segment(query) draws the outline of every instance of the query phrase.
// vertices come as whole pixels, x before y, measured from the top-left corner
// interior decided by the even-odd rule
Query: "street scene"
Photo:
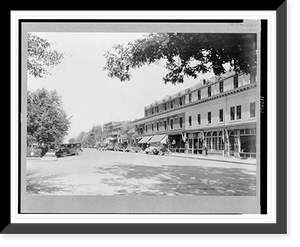
[[[256,165],[244,163],[217,162],[207,159],[195,159],[167,156],[148,155],[144,153],[133,153],[113,151],[98,151],[95,149],[84,149],[82,155],[65,157],[55,160],[32,159],[27,161],[27,194],[32,195],[124,195],[175,196],[256,196]]]
[[[257,73],[257,36],[255,32],[232,32],[225,33],[203,32],[166,32],[146,33],[120,30],[113,32],[88,32],[84,30],[76,32],[71,31],[51,32],[27,32],[27,84],[26,145],[26,195],[59,195],[180,196],[257,196],[257,182],[260,178],[257,172],[258,135],[259,95],[259,85]],[[253,20],[247,20],[234,26],[243,29],[243,25],[259,30],[260,22]]]

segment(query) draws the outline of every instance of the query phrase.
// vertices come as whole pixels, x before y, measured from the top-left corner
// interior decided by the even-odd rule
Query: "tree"
[[[130,122],[123,122],[122,127],[120,133],[121,136],[126,138],[127,139],[129,143],[138,136],[137,131],[136,133],[136,129],[134,125],[130,124]]]
[[[205,73],[212,71],[217,75],[227,72],[224,66],[226,63],[231,71],[240,72],[251,73],[255,70],[256,64],[256,34],[234,33],[152,33],[126,45],[114,45],[115,53],[106,52],[104,55],[106,58],[106,64],[103,69],[108,72],[108,76],[112,78],[116,77],[122,81],[130,80],[131,76],[128,70],[138,68],[144,65],[148,65],[165,60],[167,70],[169,71],[163,79],[164,83],[172,82],[172,84],[183,83],[185,76],[196,78],[199,73]]]
[[[69,144],[76,143],[76,142],[75,138],[71,138],[70,140],[69,138]]]
[[[27,97],[27,140],[28,144],[35,142],[48,144],[51,143],[61,143],[66,135],[71,124],[68,118],[66,113],[62,107],[62,102],[61,97],[55,90],[50,92],[44,88],[43,88],[33,92],[28,90]]]
[[[48,70],[49,67],[57,66],[60,63],[64,56],[64,53],[59,52],[55,50],[50,50],[51,44],[45,39],[43,39],[35,35],[28,33],[28,37],[27,58],[27,69],[29,74],[39,78],[41,78],[51,73]]]

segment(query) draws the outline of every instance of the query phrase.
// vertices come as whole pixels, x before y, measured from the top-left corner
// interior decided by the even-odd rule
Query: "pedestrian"
[[[205,155],[206,157],[208,153],[208,149],[206,145],[204,149],[205,153]]]

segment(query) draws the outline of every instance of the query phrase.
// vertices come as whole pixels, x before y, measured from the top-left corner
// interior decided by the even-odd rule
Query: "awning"
[[[152,143],[159,142],[165,138],[167,136],[163,134],[164,135],[154,135],[152,139],[149,141],[148,142],[148,143]]]
[[[145,143],[146,143],[153,137],[151,136],[146,136],[142,138],[138,143],[142,143],[140,144]]]

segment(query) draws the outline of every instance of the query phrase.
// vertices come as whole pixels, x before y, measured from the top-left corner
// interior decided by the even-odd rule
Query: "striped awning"
[[[142,143],[140,144],[145,143],[146,143],[154,136],[146,136],[142,138],[138,143]]]
[[[148,141],[148,143],[152,143],[159,142],[165,138],[167,136],[164,134],[162,135],[155,135],[151,138],[152,139]]]

